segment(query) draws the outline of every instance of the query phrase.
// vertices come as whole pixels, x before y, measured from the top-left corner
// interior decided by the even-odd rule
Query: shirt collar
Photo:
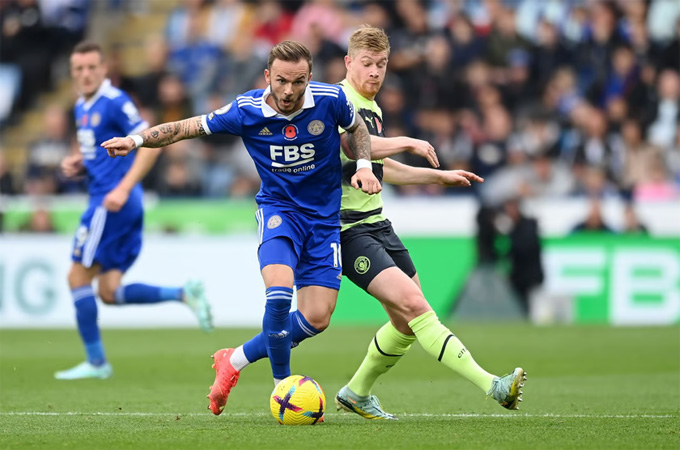
[[[94,104],[103,93],[106,90],[111,87],[111,82],[108,78],[102,81],[100,86],[96,92],[89,100],[85,101],[84,97],[81,96],[82,101],[84,102],[83,107],[84,111],[88,111]]]
[[[287,116],[279,113],[267,104],[266,100],[269,95],[271,95],[271,89],[268,85],[263,93],[262,98],[262,110],[263,116],[267,118],[277,116],[290,120],[299,114],[305,109],[311,108],[315,106],[313,95],[310,84],[308,84],[305,90],[304,99],[303,105],[301,109]]]

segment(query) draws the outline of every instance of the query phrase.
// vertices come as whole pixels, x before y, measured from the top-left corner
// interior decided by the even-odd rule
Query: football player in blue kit
[[[261,187],[256,197],[259,240],[258,254],[261,272],[266,288],[266,303],[261,334],[251,341],[252,346],[264,346],[270,360],[275,383],[289,376],[291,344],[299,333],[317,333],[327,327],[336,302],[341,280],[340,211],[342,177],[339,126],[347,131],[349,145],[357,159],[356,170],[350,181],[353,187],[369,194],[379,193],[381,186],[371,169],[370,136],[367,128],[339,86],[311,81],[312,58],[308,49],[295,41],[283,41],[271,50],[264,76],[269,87],[247,92],[225,106],[207,115],[160,125],[139,133],[106,141],[102,145],[113,156],[124,156],[138,147],[159,147],[184,139],[215,133],[227,133],[241,136],[262,180]],[[209,395],[211,411],[219,415],[226,404],[229,393],[240,375],[231,362],[234,349],[222,349],[214,353],[216,378]],[[298,314],[290,313],[294,285],[297,289]],[[247,359],[244,348],[235,358]]]
[[[135,261],[141,249],[143,220],[142,189],[140,182],[158,157],[159,151],[150,149],[133,158],[113,160],[99,144],[113,136],[137,132],[148,127],[148,123],[142,119],[129,96],[113,86],[106,76],[107,68],[101,46],[92,42],[82,42],[75,47],[70,58],[71,75],[81,96],[74,107],[80,151],[63,159],[62,168],[65,175],[71,177],[85,173],[89,182],[89,203],[75,236],[72,254],[73,264],[67,277],[76,310],[77,326],[86,351],[87,360],[73,368],[55,373],[55,379],[109,378],[114,371],[106,358],[97,321],[98,312],[92,282],[97,277],[99,297],[107,304],[147,304],[168,301],[185,302],[196,315],[202,328],[207,331],[212,330],[212,321],[209,307],[200,282],[190,281],[182,287],[161,287],[138,283],[121,285],[122,277]]]

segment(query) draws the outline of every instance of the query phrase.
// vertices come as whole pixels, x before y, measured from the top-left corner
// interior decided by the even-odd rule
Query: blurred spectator
[[[236,95],[247,91],[254,88],[255,80],[262,75],[267,63],[267,59],[260,57],[254,51],[255,40],[248,34],[237,37],[233,50],[222,59],[218,75],[216,90],[222,97],[222,106],[227,103],[235,99]]]
[[[535,43],[531,49],[530,59],[531,69],[531,75],[530,79],[536,94],[541,92],[549,82],[553,73],[560,67],[565,66],[571,62],[571,54],[569,50],[562,42],[559,36],[557,27],[546,20],[543,20],[538,23],[538,28]]]
[[[619,193],[616,185],[608,179],[605,173],[602,169],[597,167],[587,166],[580,173],[580,175],[577,180],[578,183],[575,191],[576,195],[583,196],[589,198],[596,198],[600,199],[611,198],[617,198]]]
[[[459,86],[451,81],[450,75],[451,65],[451,49],[447,40],[443,36],[437,35],[431,37],[427,40],[423,68],[423,72],[416,87],[415,98],[417,98],[417,107],[421,109],[441,108],[442,109],[453,109],[457,103],[457,93]]]
[[[85,37],[89,15],[90,2],[87,0],[39,0],[44,25],[50,29],[51,33],[51,45],[56,46],[56,51],[60,53],[68,51]]]
[[[608,125],[603,112],[595,108],[588,108],[582,127],[584,132],[583,140],[577,148],[574,163],[576,171],[580,171],[587,167],[592,167],[601,170],[607,177],[611,177],[616,163],[615,158],[620,155],[615,155],[608,134]]]
[[[48,195],[58,193],[84,192],[84,185],[80,182],[66,179],[61,172],[61,162],[72,150],[71,132],[66,112],[61,106],[54,104],[45,108],[43,116],[43,135],[29,144],[27,170],[25,176],[25,192],[30,195]]]
[[[638,217],[632,204],[627,202],[624,208],[624,216],[622,233],[627,234],[641,234],[645,235],[649,234],[647,227],[641,223]]]
[[[181,5],[172,10],[167,20],[165,30],[165,39],[171,51],[184,47],[188,44],[189,39],[192,17],[200,16],[201,19],[205,19],[206,11],[203,9],[205,0],[181,0]]]
[[[511,58],[516,58],[519,54],[523,58],[527,58],[527,52],[529,48],[529,43],[521,36],[517,32],[515,22],[515,12],[510,8],[502,8],[500,11],[493,28],[488,38],[486,53],[485,59],[492,68],[492,78],[496,83],[505,84],[508,80],[508,69],[511,64]]]
[[[541,246],[539,229],[537,220],[527,216],[522,212],[520,200],[516,198],[508,198],[501,204],[495,207],[484,206],[478,211],[477,218],[478,227],[476,240],[478,255],[478,264],[483,265],[494,264],[507,262],[509,267],[508,278],[516,294],[522,311],[525,317],[529,315],[530,299],[533,293],[543,282],[544,276],[541,258]],[[502,245],[503,237],[508,240]]]
[[[390,73],[378,99],[383,109],[386,135],[408,135],[432,142],[444,168],[476,170],[488,178],[485,184],[477,187],[482,201],[498,206],[511,197],[540,198],[571,195],[613,197],[624,189],[642,199],[676,199],[680,183],[680,3],[673,0],[623,0],[599,1],[547,0],[415,0],[347,2],[324,0],[285,2],[269,0],[179,0],[167,19],[164,37],[150,35],[145,42],[145,72],[132,78],[123,64],[130,42],[103,42],[114,49],[108,60],[113,84],[126,86],[156,123],[173,121],[220,108],[242,92],[264,85],[263,72],[270,46],[286,38],[302,38],[314,54],[314,80],[336,82],[344,76],[345,33],[364,22],[386,28],[391,39]],[[143,0],[109,0],[104,8],[83,0],[0,0],[1,45],[0,72],[11,74],[3,79],[0,103],[10,104],[20,76],[24,84],[9,119],[17,123],[19,107],[27,106],[61,74],[59,49],[84,29],[87,14],[112,14],[114,4],[136,14],[149,10],[151,3]],[[143,183],[165,195],[246,196],[258,189],[259,179],[243,149],[225,134],[194,141],[181,157],[166,156]],[[53,171],[48,159],[51,137],[37,136],[26,152],[28,165],[3,169],[2,192],[34,193],[79,191],[82,185],[65,186],[59,178],[41,175]],[[434,187],[398,187],[401,195],[470,195],[470,191]],[[426,165],[425,160],[407,154],[396,157],[412,165]],[[61,141],[59,153],[70,150],[69,138]],[[94,30],[105,39],[107,32]]]
[[[55,53],[49,30],[42,22],[40,5],[37,0],[13,0],[8,2],[0,8],[0,23],[2,36],[0,48],[0,63],[16,64],[21,72],[20,94],[15,105],[18,110],[23,110],[31,104],[38,94],[42,92],[51,85],[51,66]]]
[[[16,193],[13,176],[8,167],[4,157],[4,153],[0,151],[0,194],[5,195],[12,195]]]
[[[293,18],[292,14],[286,10],[280,2],[269,0],[259,0],[255,16],[255,22],[253,35],[255,39],[255,44],[254,48],[255,56],[266,59],[271,48],[280,42],[290,37]]]
[[[21,91],[21,71],[18,65],[14,64],[8,64],[0,63],[0,84],[3,88],[0,92],[0,129],[10,122],[11,117],[12,118],[10,114],[15,107],[15,103]]]
[[[666,69],[679,70],[680,66],[680,17],[679,15],[676,24],[674,38],[661,50],[659,57],[659,68],[662,70]]]
[[[660,149],[643,140],[641,124],[636,120],[631,118],[625,121],[622,128],[622,149],[624,160],[623,172],[619,181],[620,185],[625,189],[633,189],[648,178],[655,162],[661,155]]]
[[[673,37],[674,29],[680,16],[680,3],[675,0],[653,0],[650,4],[647,16],[647,26],[650,31],[650,35],[654,41],[661,42],[669,41]]]
[[[613,232],[613,229],[603,221],[600,199],[596,198],[591,198],[589,204],[589,209],[586,217],[584,221],[579,223],[573,227],[573,232]]]
[[[422,65],[425,61],[426,51],[429,35],[426,11],[418,1],[412,0],[398,0],[395,5],[399,19],[404,23],[404,27],[395,30],[390,37],[391,51],[389,65],[390,71],[398,75],[402,80],[407,93],[407,104],[412,105],[417,104],[416,92],[420,83],[419,79],[422,74]]]
[[[244,33],[252,20],[253,12],[251,8],[238,0],[217,0],[208,13],[206,32],[207,39],[213,44],[221,48],[226,52],[236,49],[235,43],[240,35]]]
[[[508,155],[507,144],[512,125],[511,118],[508,112],[503,106],[497,105],[493,105],[486,109],[483,114],[482,120],[483,140],[475,145],[474,151],[472,156],[471,167],[472,171],[484,178],[489,177],[501,167],[506,164]]]
[[[655,114],[651,124],[648,130],[648,140],[653,144],[663,148],[670,148],[673,144],[680,119],[680,75],[675,71],[666,69],[659,75],[658,84],[658,101],[653,109]]]
[[[220,58],[222,57],[220,48],[205,38],[204,33],[204,21],[200,12],[192,11],[188,16],[188,29],[184,45],[176,45],[170,52],[167,63],[168,69],[179,77],[188,92],[192,105],[192,111],[194,115],[204,113],[207,109],[207,102],[209,94],[216,84]]]
[[[459,14],[454,17],[449,25],[448,30],[450,35],[452,50],[452,69],[456,74],[469,64],[478,59],[483,55],[485,47],[481,38],[475,34],[474,28],[468,17],[463,14]]]
[[[562,164],[551,160],[547,155],[542,153],[531,157],[530,161],[519,165],[506,167],[499,171],[493,176],[486,180],[481,190],[483,202],[489,205],[499,205],[511,198],[537,198],[548,199],[568,196],[574,189],[574,179],[569,169]]]
[[[43,208],[37,208],[32,213],[27,223],[23,224],[20,228],[20,232],[37,233],[53,233],[56,231],[49,211]]]
[[[161,161],[161,172],[160,183],[157,189],[158,194],[165,197],[195,197],[200,195],[202,189],[201,182],[201,176],[199,155],[196,146],[190,144],[190,141],[180,141],[164,149]]]
[[[191,115],[191,107],[187,98],[184,86],[176,75],[170,74],[166,74],[161,77],[158,86],[158,106],[155,111],[159,123],[163,123],[180,120]]]
[[[541,244],[538,223],[536,219],[524,215],[521,210],[519,200],[513,199],[506,202],[500,215],[496,220],[499,231],[509,237],[510,247],[507,255],[510,265],[509,280],[518,296],[521,308],[525,316],[529,316],[530,297],[533,291],[543,285],[544,275],[541,259]]]
[[[144,47],[146,70],[143,74],[132,79],[131,84],[127,91],[137,99],[140,104],[146,107],[157,108],[160,106],[159,93],[159,86],[163,77],[166,73],[167,47],[165,40],[159,35],[149,35],[145,40]]]
[[[312,36],[317,30],[321,32],[323,40],[328,40],[338,45],[346,45],[345,25],[344,20],[344,11],[332,0],[311,0],[304,3],[294,16],[291,26],[291,37],[307,45],[313,38]]]
[[[669,173],[662,157],[658,154],[651,162],[649,169],[644,178],[636,184],[634,191],[634,199],[641,202],[648,201],[669,201],[678,199],[680,192],[677,187],[672,181]]]
[[[629,96],[639,81],[639,71],[635,63],[635,58],[631,49],[626,46],[620,46],[614,50],[612,65],[612,69],[607,79],[602,104],[605,105],[614,98],[618,97],[629,98]]]

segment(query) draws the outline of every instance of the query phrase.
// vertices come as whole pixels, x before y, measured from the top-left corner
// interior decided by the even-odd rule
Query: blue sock
[[[162,287],[154,286],[138,283],[118,287],[115,293],[115,300],[116,304],[147,304],[168,301],[182,301],[183,297],[183,288],[177,287]]]
[[[92,286],[89,285],[76,288],[71,291],[76,311],[76,317],[78,329],[85,348],[88,362],[96,366],[103,365],[106,361],[103,345],[101,341],[100,334],[97,322],[97,306]]]
[[[292,348],[296,347],[299,343],[308,338],[316,335],[321,332],[309,324],[300,311],[297,310],[290,313],[291,323]],[[266,338],[264,333],[260,333],[244,344],[243,345],[244,354],[250,363],[267,357]]]
[[[293,289],[286,287],[274,286],[266,289],[266,299],[265,312],[263,320],[263,332],[266,337],[266,341],[267,353],[269,357],[273,375],[275,379],[283,379],[290,376],[290,357],[292,337],[291,332],[291,326],[290,309],[292,301]]]

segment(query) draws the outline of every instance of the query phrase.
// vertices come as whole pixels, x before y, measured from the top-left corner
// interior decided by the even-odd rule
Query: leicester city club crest
[[[281,225],[282,221],[281,217],[279,215],[275,215],[271,217],[270,217],[267,223],[268,230],[269,229],[273,229]]]
[[[309,123],[307,127],[307,131],[312,135],[317,136],[324,132],[325,126],[323,122],[319,120],[313,120],[313,121]]]

